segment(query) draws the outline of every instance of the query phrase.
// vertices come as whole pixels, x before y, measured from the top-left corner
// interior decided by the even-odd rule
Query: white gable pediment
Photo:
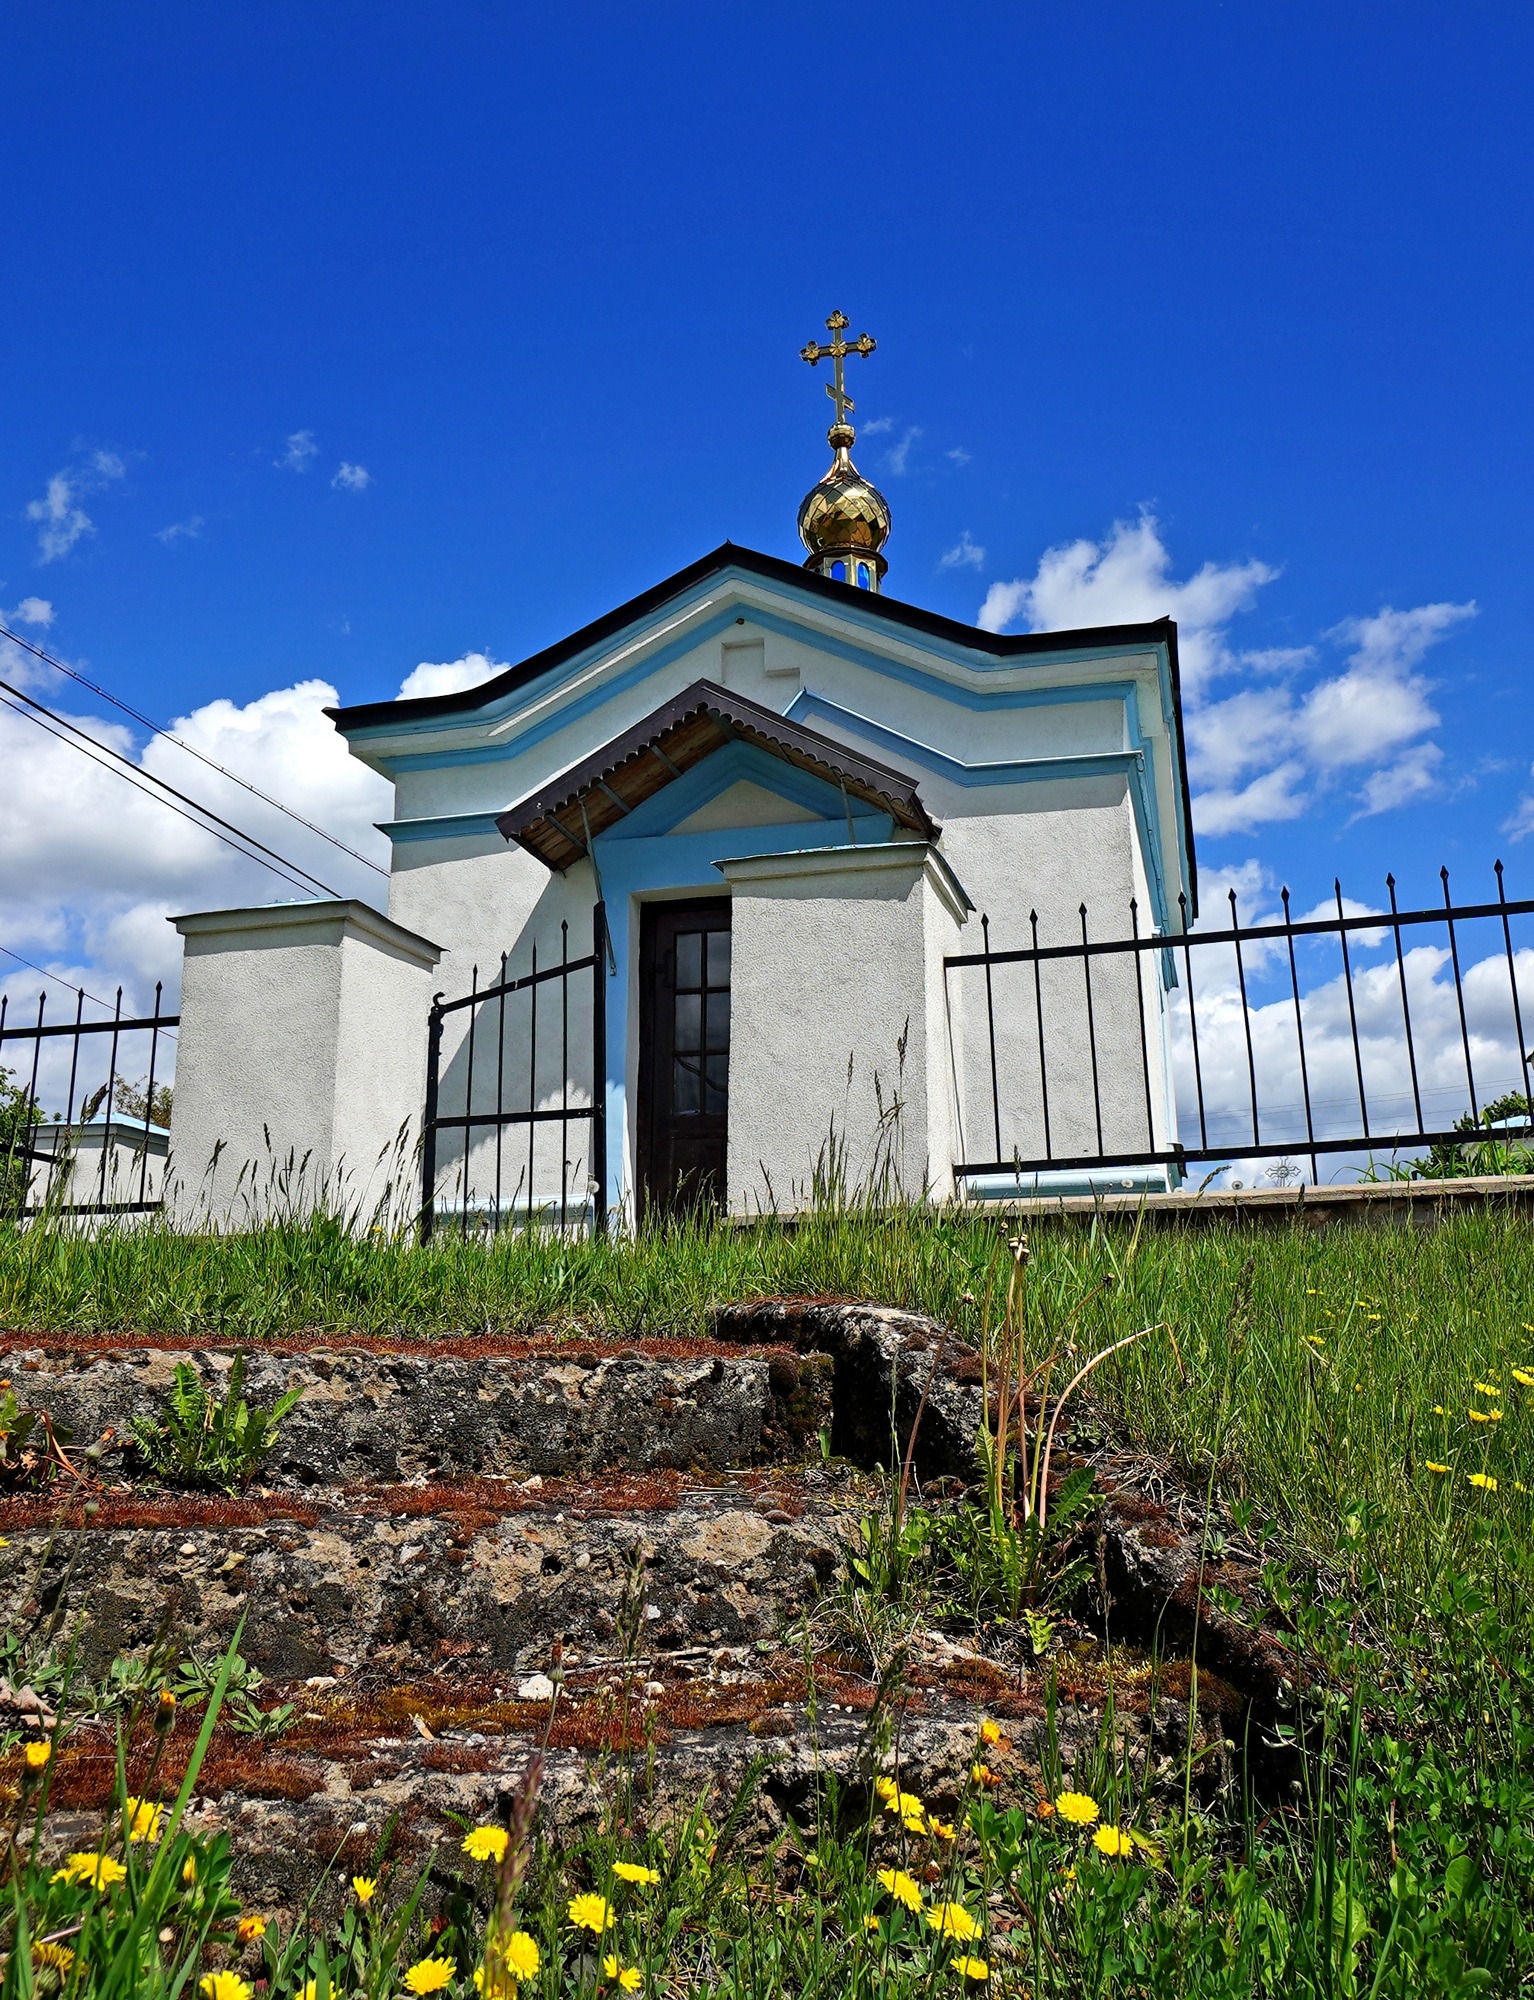
[[[669,831],[675,835],[720,831],[756,826],[795,824],[818,821],[822,815],[749,779],[739,779],[672,827]]]

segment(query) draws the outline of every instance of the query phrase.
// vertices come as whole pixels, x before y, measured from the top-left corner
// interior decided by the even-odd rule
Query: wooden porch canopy
[[[543,791],[507,809],[495,822],[504,836],[521,844],[554,871],[563,871],[587,853],[588,843],[699,762],[732,741],[745,742],[832,785],[844,795],[890,815],[897,825],[926,839],[936,839],[939,830],[926,813],[913,780],[771,710],[704,680],[699,682],[554,780]]]

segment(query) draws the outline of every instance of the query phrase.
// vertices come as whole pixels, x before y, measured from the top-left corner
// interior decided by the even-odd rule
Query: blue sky
[[[1514,894],[1534,886],[1528,631],[1534,609],[1528,102],[1534,17],[1512,5],[657,7],[311,3],[28,9],[9,22],[0,607],[93,677],[360,844],[377,800],[316,736],[317,683],[352,701],[393,695],[421,663],[518,659],[729,538],[792,557],[796,502],[825,464],[822,382],[795,357],[838,304],[880,347],[854,368],[860,463],[892,500],[891,594],[1010,628],[1175,610],[1202,665],[1195,732],[1205,874],[1315,903],[1337,873],[1364,900],[1393,866],[1409,902],[1434,896],[1440,859],[1469,892],[1503,853]],[[175,963],[165,910],[286,892],[94,772],[1,715],[0,942],[72,977],[147,976]],[[82,692],[12,661],[34,691],[78,717],[104,711]],[[224,807],[235,801],[162,745],[155,768]]]

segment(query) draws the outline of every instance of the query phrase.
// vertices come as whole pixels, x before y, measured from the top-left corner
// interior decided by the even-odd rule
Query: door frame
[[[655,1098],[661,1067],[655,1059],[654,1018],[653,1009],[657,969],[657,931],[660,919],[697,913],[724,913],[734,921],[731,896],[704,894],[676,898],[656,897],[638,902],[639,932],[636,1048],[637,1052],[635,1154],[636,1218],[643,1222],[650,1205],[651,1191],[660,1183],[662,1162],[657,1156],[658,1121],[655,1115]],[[725,1187],[719,1189],[721,1208],[728,1198]],[[725,1118],[728,1126],[728,1083]]]

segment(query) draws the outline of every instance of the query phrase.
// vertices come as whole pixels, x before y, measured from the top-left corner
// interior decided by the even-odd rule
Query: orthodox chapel
[[[943,1202],[1168,1185],[1177,1168],[1167,1022],[1174,954],[1138,941],[1179,935],[1197,911],[1174,623],[999,636],[923,610],[891,589],[889,503],[857,469],[845,364],[876,349],[837,312],[802,358],[829,367],[831,463],[798,506],[802,562],[722,542],[685,568],[481,685],[457,693],[329,710],[350,751],[394,786],[387,911],[342,900],[186,915],[182,1034],[172,1145],[183,1201],[226,1214],[282,1165],[367,1202],[421,1200],[423,1226],[614,1222],[706,1204],[743,1216],[859,1194]]]

